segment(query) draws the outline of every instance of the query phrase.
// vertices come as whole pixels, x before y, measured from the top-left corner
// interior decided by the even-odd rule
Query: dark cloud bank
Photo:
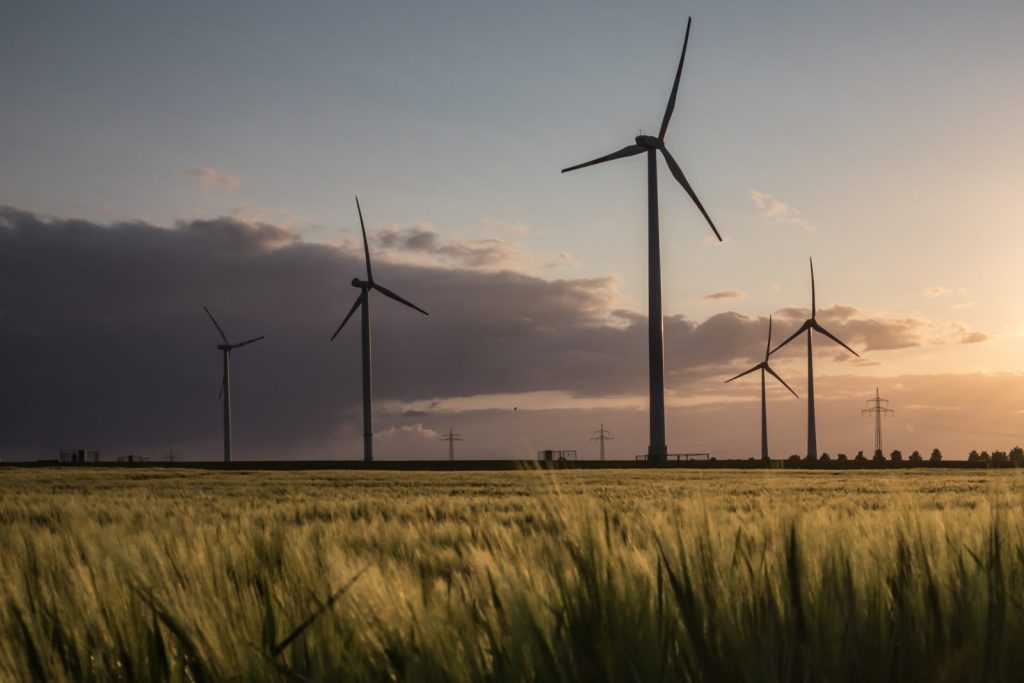
[[[345,330],[333,344],[327,339],[355,298],[350,278],[362,274],[361,254],[326,245],[305,243],[284,228],[229,219],[180,222],[170,229],[139,223],[99,225],[84,221],[48,219],[7,207],[0,211],[0,458],[52,457],[60,447],[98,447],[111,456],[130,452],[157,455],[172,446],[196,457],[217,457],[220,437],[218,339],[201,306],[208,305],[233,340],[266,334],[267,340],[236,352],[233,368],[237,444],[249,455],[259,457],[327,457],[343,442],[353,446],[335,453],[340,458],[356,457],[360,387],[357,325]],[[377,280],[431,312],[428,319],[380,296],[372,299],[376,398],[409,400],[560,389],[581,396],[645,394],[646,388],[646,317],[615,308],[615,278],[547,280],[517,272],[404,265],[378,260]],[[669,386],[681,392],[719,379],[718,374],[761,355],[766,321],[726,312],[697,323],[678,316],[665,319]],[[859,349],[889,349],[932,343],[964,343],[985,338],[964,329],[937,328],[917,319],[866,320],[850,307],[834,307],[818,314],[828,327]],[[789,308],[776,315],[777,335],[793,329],[807,312]],[[423,249],[423,244],[410,245],[384,234],[377,242],[396,249]],[[381,429],[423,419],[424,414],[380,420]]]

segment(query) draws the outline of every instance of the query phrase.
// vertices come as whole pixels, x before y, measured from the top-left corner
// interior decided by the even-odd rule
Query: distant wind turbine
[[[657,152],[661,153],[673,176],[688,194],[708,223],[717,238],[722,239],[715,226],[678,164],[665,146],[665,136],[674,108],[686,51],[692,16],[688,20],[682,50],[670,96],[657,137],[641,134],[635,138],[635,143],[600,158],[563,169],[563,173],[613,160],[646,153],[648,181],[648,211],[649,361],[650,439],[648,450],[648,461],[663,462],[667,453],[664,408],[664,363],[660,245],[657,177]]]
[[[769,355],[773,354],[803,333],[807,333],[808,398],[807,441],[807,455],[816,460],[818,455],[816,441],[816,427],[814,401],[813,366],[812,330],[824,335],[847,350],[855,356],[860,357],[857,353],[838,338],[816,322],[816,300],[813,264],[813,259],[809,259],[810,265],[812,292],[812,302],[811,317],[804,322],[801,327],[788,338],[772,350]]]
[[[333,341],[358,308],[361,308],[363,416],[363,429],[364,461],[373,461],[371,345],[369,306],[369,291],[374,290],[425,315],[429,314],[392,291],[375,282],[373,277],[366,232],[360,205],[356,196],[357,210],[360,218],[366,265],[367,277],[365,281],[354,278],[351,283],[353,287],[360,289],[360,293],[352,307],[329,340]]]
[[[770,315],[769,322],[768,339],[764,358],[762,362],[726,381],[728,383],[755,371],[760,369],[761,383],[761,460],[769,460],[767,433],[766,388],[766,373],[770,374],[791,392],[795,397],[799,398],[796,393],[770,366],[768,362],[771,346],[772,320]]]
[[[221,396],[223,400],[224,443],[223,450],[224,463],[231,462],[232,446],[231,384],[231,370],[230,366],[231,354],[233,350],[264,339],[265,337],[261,336],[236,344],[230,343],[222,329],[208,308],[204,306],[204,309],[216,328],[224,343],[216,347],[223,352],[223,375],[221,387]]]

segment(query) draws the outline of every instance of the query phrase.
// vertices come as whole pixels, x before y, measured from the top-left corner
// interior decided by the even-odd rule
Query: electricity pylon
[[[595,436],[593,436],[591,440],[596,440],[600,442],[600,460],[605,461],[605,442],[615,440],[610,436],[610,432],[603,427],[603,423],[600,424],[600,429],[593,432]]]
[[[450,428],[449,433],[441,438],[440,441],[449,441],[449,461],[454,461],[454,442],[463,440],[461,436],[454,433],[452,428]]]
[[[894,410],[888,408],[889,401],[885,399],[880,398],[878,389],[876,386],[876,398],[865,401],[870,407],[862,410],[862,415],[870,414],[874,415],[875,424],[874,431],[874,452],[884,454],[882,447],[882,434],[881,419],[884,414],[894,414]]]

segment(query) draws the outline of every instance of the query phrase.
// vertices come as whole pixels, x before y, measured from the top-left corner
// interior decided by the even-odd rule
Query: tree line
[[[837,462],[872,463],[877,465],[910,463],[915,464],[938,463],[944,458],[939,448],[934,448],[927,458],[918,450],[914,450],[905,458],[901,450],[895,449],[887,456],[880,450],[876,450],[870,458],[861,450],[852,458],[844,453],[837,454],[834,458],[826,452],[815,458],[809,455],[802,457],[796,454],[791,455],[787,460],[794,463],[830,463]],[[1024,467],[1024,448],[1016,446],[1007,451],[995,450],[991,452],[973,450],[968,454],[967,461],[972,463],[1008,467]]]

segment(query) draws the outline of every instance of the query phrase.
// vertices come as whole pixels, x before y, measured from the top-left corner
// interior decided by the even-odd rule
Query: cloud
[[[426,427],[421,423],[417,423],[412,425],[405,425],[397,427],[389,427],[378,432],[376,436],[382,438],[394,438],[400,436],[411,436],[423,439],[429,439],[434,440],[439,439],[440,433],[430,428]]]
[[[298,237],[290,230],[280,226],[263,223],[248,223],[228,216],[209,220],[178,221],[175,227],[180,233],[193,236],[197,239],[226,250],[235,252],[270,251],[290,245],[298,241]]]
[[[371,238],[376,245],[387,252],[387,256],[400,262],[427,264],[439,264],[481,270],[516,270],[527,272],[539,268],[548,270],[562,267],[575,268],[577,264],[572,255],[560,250],[550,257],[532,254],[522,244],[495,237],[476,239],[444,239],[429,223],[403,228],[393,226],[377,231]]]
[[[210,167],[193,167],[183,171],[183,174],[196,178],[202,186],[208,189],[219,190],[230,190],[237,189],[239,185],[239,178]]]
[[[221,425],[219,337],[201,308],[209,305],[231,340],[266,335],[266,341],[239,350],[233,358],[233,393],[238,457],[359,457],[361,390],[358,320],[327,341],[357,296],[349,281],[363,272],[361,246],[354,241],[337,246],[308,243],[285,227],[230,218],[180,221],[168,228],[141,223],[98,224],[77,219],[47,219],[11,208],[0,208],[0,358],[19,360],[0,365],[0,457],[51,458],[58,448],[89,447],[111,454],[165,453],[169,445],[191,457],[218,457]],[[411,418],[431,430],[430,416],[383,409],[389,402],[432,413],[461,397],[557,392],[596,404],[645,396],[647,385],[647,319],[638,312],[620,308],[618,276],[547,279],[521,272],[382,260],[373,273],[384,285],[430,312],[427,318],[381,296],[373,297],[374,387],[379,431],[405,426]],[[762,357],[768,320],[725,311],[699,322],[679,315],[664,318],[668,391],[690,400],[721,393],[722,374]],[[822,323],[859,350],[977,342],[986,336],[963,325],[875,315],[845,305],[820,311]],[[805,308],[777,313],[775,333],[780,339],[808,316]],[[398,234],[428,250],[446,246],[445,239]],[[411,434],[403,432],[387,442],[396,454]]]
[[[488,268],[492,269],[510,266],[524,255],[525,251],[522,245],[497,238],[490,238],[471,240],[445,240],[440,237],[437,231],[428,225],[419,225],[403,229],[392,227],[378,231],[375,236],[375,243],[382,248],[396,252],[406,252],[440,257],[444,261],[460,266],[472,268]]]
[[[769,193],[756,190],[749,190],[749,196],[759,211],[761,218],[770,223],[795,225],[806,231],[813,231],[816,227],[804,218],[800,211],[774,197]]]
[[[938,286],[931,286],[922,291],[923,295],[929,298],[936,298],[946,294],[950,294],[952,290],[944,287]]]
[[[703,298],[707,300],[739,299],[744,297],[746,295],[741,292],[733,290],[728,290],[706,294]]]
[[[817,319],[828,330],[858,351],[875,351],[894,350],[927,346],[944,346],[977,343],[991,338],[984,332],[970,330],[963,323],[946,321],[938,322],[920,317],[901,317],[863,311],[854,307],[842,305],[835,305],[828,308],[819,309]],[[786,308],[776,312],[776,320],[784,334],[787,328],[794,329],[810,316],[810,310],[805,308]],[[825,344],[833,343],[825,340]]]

